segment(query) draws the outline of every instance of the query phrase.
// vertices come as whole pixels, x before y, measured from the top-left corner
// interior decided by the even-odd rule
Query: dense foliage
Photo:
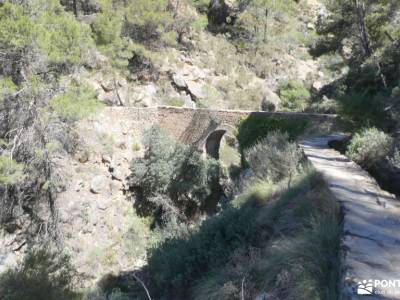
[[[219,185],[219,167],[218,162],[210,158],[203,159],[199,153],[168,136],[160,127],[154,126],[146,132],[144,139],[145,154],[144,158],[140,158],[132,162],[132,174],[130,180],[130,184],[137,193],[138,199],[136,204],[139,210],[145,214],[149,214],[162,219],[166,223],[183,221],[187,217],[192,218],[197,214],[210,208],[209,198]],[[211,199],[215,206],[219,199]]]
[[[42,248],[38,249],[33,249],[27,253],[21,265],[0,275],[0,294],[3,300],[41,300],[45,299],[52,300],[58,300],[62,299],[69,300],[76,299],[73,289],[78,278],[77,273],[70,263],[69,257],[64,254],[60,254],[47,248]]]
[[[349,72],[332,84],[333,97],[338,99],[342,107],[342,113],[352,124],[356,128],[364,126],[377,126],[386,130],[392,129],[398,121],[399,111],[399,98],[396,92],[398,88],[400,71],[398,62],[400,58],[398,53],[399,39],[398,21],[396,15],[399,9],[399,2],[390,0],[378,1],[360,0],[358,1],[326,1],[330,14],[319,20],[318,31],[321,36],[319,41],[314,48],[314,52],[318,55],[335,52],[339,52],[344,59],[344,63],[349,67]]]
[[[356,162],[363,166],[368,168],[385,159],[392,151],[393,145],[393,141],[391,137],[383,132],[375,128],[370,128],[362,130],[361,132],[355,134],[349,146],[346,154],[352,159]]]

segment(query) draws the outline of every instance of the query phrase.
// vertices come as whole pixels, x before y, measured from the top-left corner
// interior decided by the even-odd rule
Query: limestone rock
[[[99,199],[96,204],[97,204],[97,207],[98,209],[103,211],[108,209],[110,204],[108,203],[110,202],[108,202],[103,199]]]
[[[112,179],[116,180],[121,181],[126,177],[124,172],[119,168],[114,168],[112,172],[111,171]]]
[[[325,85],[320,81],[315,81],[314,83],[313,81],[312,87],[312,91],[316,93],[319,93],[323,87]]]
[[[90,191],[95,194],[101,194],[108,193],[110,190],[110,179],[103,175],[98,175],[92,179],[90,186]]]
[[[207,97],[207,93],[204,90],[204,89],[203,85],[193,81],[188,81],[187,83],[189,92],[193,97],[195,100],[204,99]]]
[[[106,92],[99,92],[98,97],[97,97],[100,101],[109,106],[114,106],[119,104],[119,99],[117,94],[116,91],[108,91]]]
[[[311,30],[315,30],[315,25],[313,23],[309,22],[310,23],[307,23],[306,27],[307,25],[307,29]]]
[[[111,156],[107,154],[103,154],[102,157],[102,162],[104,163],[108,163],[109,165],[112,161],[112,160]]]
[[[153,106],[157,103],[156,99],[157,89],[155,85],[153,84],[147,84],[149,85],[144,85],[136,87],[135,88],[131,93],[131,97],[134,103],[131,103],[135,105],[140,104],[145,107],[149,107]]]
[[[188,95],[187,95],[183,97],[184,101],[184,107],[189,108],[196,108],[196,103],[193,101],[192,100],[190,96]]]
[[[115,85],[113,81],[111,80],[102,80],[100,83],[101,86],[104,91],[107,92],[113,91],[115,89]]]
[[[187,88],[187,86],[186,82],[184,78],[181,74],[174,74],[172,77],[174,83],[178,88],[183,89]]]
[[[268,89],[265,89],[264,94],[264,96],[261,105],[261,110],[263,111],[274,112],[278,110],[280,106],[281,100],[277,94],[272,91]]]

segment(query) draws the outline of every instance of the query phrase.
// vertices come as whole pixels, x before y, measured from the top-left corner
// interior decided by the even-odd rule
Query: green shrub
[[[157,40],[164,34],[172,30],[173,18],[167,9],[168,1],[166,0],[155,0],[151,1],[143,0],[139,0],[132,3],[128,4],[126,8],[127,30],[131,38],[136,41]]]
[[[120,38],[121,30],[122,30],[123,22],[122,16],[119,15],[114,11],[110,8],[110,9],[103,12],[97,15],[95,21],[91,26],[95,36],[96,43],[99,45],[104,45],[113,43]]]
[[[77,273],[72,267],[68,256],[53,251],[46,248],[40,248],[29,251],[26,255],[21,265],[14,269],[7,271],[0,276],[0,288],[2,299],[9,300],[45,300],[75,299],[75,295],[72,291],[75,285]]]
[[[296,143],[292,143],[288,141],[288,135],[277,132],[272,132],[259,142],[247,150],[245,154],[246,160],[256,176],[262,179],[266,179],[273,182],[277,182],[283,180],[284,178],[288,178],[290,186],[291,179],[299,169],[300,161],[302,158],[302,152]]]
[[[145,133],[143,144],[145,149],[145,154],[144,158],[135,159],[132,163],[130,181],[130,185],[136,190],[140,200],[137,201],[138,208],[142,213],[147,214],[166,213],[177,213],[184,216],[191,216],[203,209],[206,204],[206,200],[218,183],[219,169],[218,163],[212,159],[203,159],[199,153],[180,143],[170,137],[158,126],[154,126]]]
[[[292,80],[287,83],[281,86],[279,91],[282,102],[282,109],[290,111],[303,111],[309,106],[310,102],[311,95],[304,85],[302,81]]]
[[[0,31],[0,41],[2,44],[9,45],[15,47],[22,47],[30,45],[33,41],[33,36],[36,34],[37,26],[28,16],[24,14],[23,5],[15,5],[7,1],[0,6],[0,24],[1,22]]]
[[[0,156],[0,186],[4,186],[17,183],[21,181],[24,177],[23,172],[23,164],[20,164],[16,162],[8,157],[4,156]]]
[[[367,128],[354,135],[348,148],[346,155],[357,163],[367,168],[371,167],[380,161],[384,160],[389,154],[392,149],[393,143],[393,139],[388,135],[381,131],[376,128]]]
[[[96,99],[96,94],[94,90],[90,87],[86,85],[80,85],[72,84],[67,92],[54,98],[50,101],[50,105],[53,110],[61,117],[70,120],[77,120],[81,118],[85,117],[94,112],[103,105]]]
[[[14,51],[19,48],[27,48],[36,51],[47,56],[46,59],[55,64],[77,64],[82,62],[93,44],[93,41],[90,35],[90,30],[88,26],[79,22],[71,15],[65,12],[63,8],[58,2],[53,0],[46,2],[46,10],[41,7],[41,1],[35,0],[25,6],[17,4],[11,4],[8,0],[0,6],[0,42],[5,45],[13,48]]]
[[[293,140],[297,137],[303,133],[308,126],[308,122],[304,120],[276,117],[266,117],[254,115],[250,115],[250,116],[242,120],[239,125],[238,138],[240,149],[243,151],[247,149],[258,142],[269,134],[270,132],[279,131],[288,133],[289,140]]]
[[[110,7],[106,7],[102,13],[97,15],[95,20],[91,26],[98,49],[105,55],[111,58],[111,65],[120,69],[124,69],[129,65],[129,60],[132,56],[133,47],[131,44],[130,40],[122,35],[123,24],[123,14]]]
[[[1,79],[0,77],[0,106],[4,100],[5,97],[11,94],[17,90],[17,87],[10,78]]]
[[[221,161],[224,165],[228,167],[233,165],[240,166],[240,154],[238,150],[233,146],[226,144],[225,145],[221,145],[220,149],[220,153],[219,157]]]
[[[93,45],[90,28],[85,24],[80,23],[71,14],[60,14],[49,12],[45,12],[39,21],[40,27],[40,31],[38,34],[38,43],[43,51],[47,54],[50,61],[56,64],[76,64],[81,63],[87,55]]]

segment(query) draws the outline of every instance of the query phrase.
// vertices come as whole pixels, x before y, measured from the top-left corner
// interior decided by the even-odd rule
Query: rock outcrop
[[[277,94],[266,88],[265,91],[265,92],[261,105],[261,109],[262,111],[273,112],[278,111],[280,107],[281,101],[280,97]]]

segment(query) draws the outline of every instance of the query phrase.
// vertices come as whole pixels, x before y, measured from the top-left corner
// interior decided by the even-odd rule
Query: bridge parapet
[[[158,118],[159,124],[171,134],[180,140],[185,143],[192,144],[197,143],[202,144],[209,134],[210,134],[220,126],[228,126],[237,127],[242,119],[250,116],[262,118],[275,118],[300,119],[310,121],[315,124],[320,124],[326,122],[334,124],[337,117],[336,115],[286,112],[268,112],[256,111],[234,110],[208,109],[198,109],[162,106],[158,108]]]
[[[112,128],[116,131],[122,128],[130,129],[125,131],[135,134],[139,138],[145,130],[155,124],[158,124],[170,134],[184,143],[202,148],[205,144],[208,137],[217,130],[223,130],[233,133],[238,126],[242,119],[247,117],[264,118],[279,118],[296,120],[297,119],[311,121],[317,127],[324,123],[334,124],[337,117],[332,115],[301,113],[285,112],[270,112],[235,110],[209,109],[197,109],[162,106],[157,107],[140,108],[130,107],[106,107],[99,116],[103,124],[108,124],[108,128]]]

